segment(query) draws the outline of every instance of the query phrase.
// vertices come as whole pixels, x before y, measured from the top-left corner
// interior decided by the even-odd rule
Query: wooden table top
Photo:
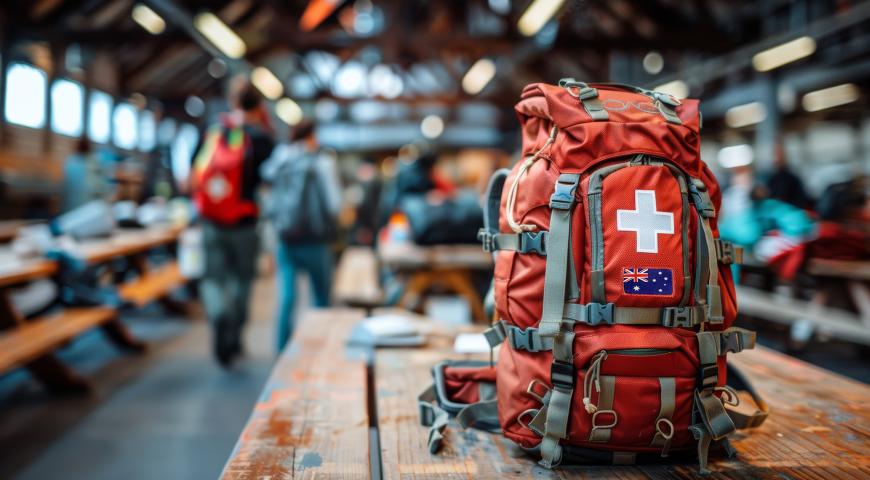
[[[341,342],[360,314],[345,310],[327,310],[301,318],[300,337],[280,358],[271,378],[225,470],[222,478],[237,479],[303,477],[369,478],[371,472],[391,478],[696,478],[697,464],[689,460],[658,465],[565,467],[552,471],[541,468],[502,436],[474,430],[463,431],[451,420],[441,453],[430,456],[426,445],[427,429],[419,425],[416,396],[431,382],[430,367],[444,358],[462,359],[475,357],[451,352],[453,333],[434,327],[428,347],[415,349],[382,349],[375,352],[368,389],[365,382],[364,360],[347,356]],[[744,371],[771,406],[771,417],[759,429],[734,435],[732,441],[740,455],[731,461],[711,452],[711,478],[756,478],[797,479],[870,478],[870,387],[762,347],[730,357]],[[374,398],[377,436],[366,437],[366,395]],[[370,451],[374,452],[374,463],[367,464]]]
[[[77,247],[82,256],[91,264],[99,264],[114,258],[132,255],[175,241],[180,233],[180,229],[160,226],[146,229],[120,229],[109,238],[95,239],[80,242]],[[16,256],[9,247],[2,246],[0,250],[0,288],[28,282],[53,275],[57,270],[57,265],[54,261],[42,258],[30,258],[22,259]]]

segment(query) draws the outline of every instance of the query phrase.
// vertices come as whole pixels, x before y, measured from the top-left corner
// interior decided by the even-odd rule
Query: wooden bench
[[[167,264],[147,271],[142,275],[119,286],[118,292],[121,299],[138,307],[142,307],[154,301],[162,299],[174,290],[184,285],[187,281],[181,272],[177,262],[173,261]]]
[[[375,352],[367,384],[368,396],[374,407],[366,417],[363,412],[365,394],[361,392],[362,361],[351,361],[340,345],[357,316],[344,310],[320,312],[300,318],[301,337],[280,357],[271,378],[222,476],[228,479],[269,478],[460,478],[489,479],[560,478],[696,478],[697,466],[693,460],[670,459],[667,463],[630,466],[576,466],[547,471],[501,436],[473,430],[464,431],[451,420],[440,454],[429,455],[426,429],[419,425],[417,396],[431,381],[430,367],[441,359],[485,359],[489,355],[460,355],[452,352],[452,331],[431,324],[430,346],[416,349],[383,349]],[[870,387],[765,348],[761,347],[730,357],[743,370],[770,404],[771,416],[765,424],[749,433],[739,433],[731,439],[740,454],[734,460],[711,454],[711,478],[747,479],[766,478],[814,479],[869,478],[870,469]],[[368,418],[377,432],[367,441],[362,432]],[[370,449],[371,464],[363,464]]]
[[[25,319],[15,308],[10,299],[9,289],[13,287],[56,274],[58,270],[57,262],[43,259],[18,260],[6,247],[0,250],[0,375],[14,368],[25,367],[51,390],[59,392],[80,392],[89,390],[90,384],[60,361],[53,353],[56,349],[86,331],[99,326],[111,341],[123,349],[138,352],[144,351],[145,345],[133,337],[120,320],[115,309],[100,306],[68,308],[37,319]],[[107,239],[97,239],[84,242],[79,246],[79,253],[91,265],[103,263],[121,257],[133,259],[140,276],[129,284],[122,286],[122,297],[138,306],[160,297],[183,281],[174,262],[145,275],[145,254],[152,248],[169,244],[176,240],[179,230],[171,228],[156,228],[136,231],[121,231]]]

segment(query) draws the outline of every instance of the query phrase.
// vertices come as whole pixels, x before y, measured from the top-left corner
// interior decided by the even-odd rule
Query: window
[[[109,94],[99,91],[93,90],[90,95],[89,104],[89,109],[88,134],[91,140],[98,143],[108,143],[110,139],[111,126],[110,122],[113,100]]]
[[[76,137],[81,136],[83,129],[83,102],[84,90],[81,84],[65,79],[60,79],[53,83],[51,89],[51,127],[53,131],[59,134]]]
[[[113,143],[120,148],[128,150],[132,150],[136,148],[138,135],[138,117],[136,108],[132,105],[127,103],[119,103],[115,108],[112,119],[112,131]]]
[[[7,122],[33,128],[41,128],[45,125],[46,85],[47,81],[45,73],[30,65],[15,63],[9,67],[6,78],[6,94],[5,117]]]
[[[154,113],[147,110],[142,110],[139,122],[139,130],[138,147],[140,151],[149,152],[155,148],[157,141],[157,134]]]
[[[195,125],[189,124],[182,124],[171,146],[172,171],[177,182],[182,183],[186,183],[189,176],[192,161],[199,138],[199,132]]]
[[[162,146],[167,146],[171,145],[175,137],[177,128],[175,120],[171,118],[164,118],[158,126],[156,135],[158,144]]]

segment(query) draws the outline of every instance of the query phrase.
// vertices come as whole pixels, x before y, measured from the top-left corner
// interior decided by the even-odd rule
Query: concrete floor
[[[96,331],[84,335],[62,351],[61,358],[93,381],[96,390],[90,397],[66,398],[49,395],[22,370],[0,378],[0,478],[39,479],[206,479],[217,478],[237,439],[267,378],[274,356],[271,314],[273,283],[265,279],[258,282],[254,292],[252,317],[246,333],[246,358],[230,372],[223,370],[211,359],[210,330],[200,314],[193,319],[170,317],[158,306],[123,316],[138,337],[150,342],[150,351],[141,357],[120,353]]]

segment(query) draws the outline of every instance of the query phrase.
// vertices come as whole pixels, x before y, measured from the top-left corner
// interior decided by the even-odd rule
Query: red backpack
[[[738,428],[759,426],[767,416],[767,407],[741,376],[726,368],[726,353],[754,347],[755,333],[731,326],[736,316],[735,286],[728,265],[739,260],[740,251],[718,238],[716,216],[721,198],[719,186],[699,155],[701,119],[698,100],[677,100],[667,94],[617,84],[587,84],[564,78],[557,86],[538,83],[526,87],[516,108],[522,126],[524,159],[511,170],[496,171],[488,187],[485,228],[479,234],[485,250],[495,253],[494,293],[497,322],[485,333],[492,346],[502,342],[495,371],[494,394],[488,398],[456,397],[446,388],[435,388],[421,399],[424,423],[442,428],[447,422],[435,422],[444,404],[465,404],[457,413],[462,425],[498,423],[504,435],[539,458],[545,467],[591,460],[627,464],[680,451],[697,452],[702,471],[706,470],[707,452],[713,441],[734,454],[726,436]],[[726,380],[749,391],[759,408],[748,416],[724,407],[740,400]],[[478,391],[454,386],[470,373],[439,366],[435,381],[453,381],[455,392]],[[431,433],[430,450],[438,449],[440,434]]]
[[[246,165],[251,151],[251,139],[241,126],[232,126],[226,119],[221,124],[210,129],[194,164],[193,179],[194,201],[200,214],[205,218],[221,225],[232,225],[245,217],[255,217],[258,212],[256,203],[251,199],[244,198],[243,183]]]

